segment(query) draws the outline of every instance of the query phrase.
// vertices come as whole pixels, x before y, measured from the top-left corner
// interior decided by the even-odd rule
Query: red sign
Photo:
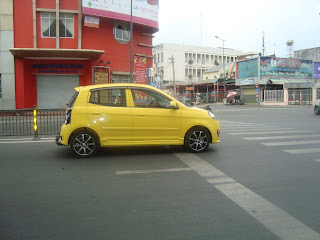
[[[143,84],[147,84],[147,59],[144,57],[134,57],[134,61],[135,75],[134,77],[135,83]]]

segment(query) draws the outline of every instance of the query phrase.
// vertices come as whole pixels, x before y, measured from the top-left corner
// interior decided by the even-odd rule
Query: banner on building
[[[260,57],[260,71],[261,77],[272,77],[289,78],[308,79],[312,79],[313,68],[313,64],[312,60],[305,60],[285,58],[264,57]]]
[[[258,59],[252,59],[254,60],[250,60],[238,62],[238,68],[237,66],[238,75],[238,79],[249,78],[258,77]]]
[[[320,79],[320,62],[314,62],[314,79]]]
[[[131,16],[131,0],[115,0],[111,1],[101,0],[82,0],[83,14],[105,17],[130,22]],[[159,29],[159,0],[132,0],[132,8],[133,22],[136,23],[152,27]]]
[[[135,75],[134,77],[135,83],[144,84],[148,83],[147,82],[147,61],[146,57],[134,57],[134,63]]]

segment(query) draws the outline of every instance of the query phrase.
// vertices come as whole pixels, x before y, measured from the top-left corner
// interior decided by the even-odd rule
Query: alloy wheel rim
[[[95,147],[95,142],[93,138],[90,135],[86,134],[81,134],[76,137],[74,141],[73,147],[75,151],[78,155],[85,156],[89,155],[94,151]]]
[[[203,131],[195,131],[190,135],[189,140],[189,145],[192,150],[197,152],[201,151],[206,148],[206,147],[208,144],[208,139],[207,134]]]

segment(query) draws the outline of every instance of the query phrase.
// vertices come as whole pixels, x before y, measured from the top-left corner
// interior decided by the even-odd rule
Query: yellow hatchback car
[[[80,157],[90,157],[94,155],[99,147],[134,146],[175,145],[184,145],[190,152],[202,152],[207,149],[210,143],[216,143],[220,142],[220,124],[215,118],[214,114],[210,111],[195,107],[189,108],[174,98],[155,88],[147,85],[137,84],[102,84],[75,88],[76,92],[70,101],[67,108],[65,122],[62,126],[59,136],[55,137],[57,145],[69,145],[74,153]]]

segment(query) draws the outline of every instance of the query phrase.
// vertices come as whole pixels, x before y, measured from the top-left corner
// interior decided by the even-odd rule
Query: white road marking
[[[55,141],[51,140],[38,140],[34,141],[30,140],[31,141],[12,141],[6,142],[0,141],[0,144],[14,144],[29,143],[44,143],[51,142],[51,143]]]
[[[6,138],[0,138],[0,141],[20,141],[31,140],[34,138],[16,138],[14,139],[8,138],[4,139]],[[55,140],[55,138],[42,138],[42,137],[39,139],[44,140]]]
[[[222,172],[211,165],[194,154],[184,153],[176,153],[175,155],[204,178],[216,188],[238,205],[281,239],[286,240],[302,240],[300,239],[309,240],[320,240],[320,236],[319,234],[291,216],[282,210],[261,197],[249,189],[238,183],[233,179],[229,177]]]
[[[248,131],[233,133],[228,133],[226,134],[233,135],[250,135],[267,134],[290,133],[301,133],[314,132],[310,130],[289,130],[287,131],[275,131],[261,132],[257,131],[259,132],[248,132]]]
[[[226,129],[222,131],[227,132],[241,132],[256,131],[273,131],[280,130],[278,131],[286,130],[290,130],[294,128],[258,128],[246,129],[242,129],[238,128],[240,129]]]
[[[269,140],[286,139],[297,138],[301,138],[308,137],[306,138],[320,137],[320,134],[316,134],[312,135],[308,134],[310,135],[291,135],[279,136],[275,136],[259,137],[246,137],[242,139],[249,140],[249,141],[252,140]]]
[[[274,128],[281,128],[277,126],[232,126],[228,127],[230,126],[221,125],[221,129],[228,129],[232,130],[230,129],[239,130],[244,129],[248,129],[252,130],[250,129],[263,128],[267,129]]]
[[[285,146],[296,145],[313,144],[320,143],[320,140],[309,140],[307,141],[297,141],[283,142],[261,143],[262,144],[268,146]]]
[[[315,159],[313,160],[320,163],[320,159]]]
[[[293,154],[297,154],[312,153],[319,153],[320,151],[320,146],[319,148],[315,148],[301,149],[287,150],[283,150],[283,151]]]
[[[190,171],[194,169],[188,168],[173,168],[171,169],[164,169],[148,170],[140,170],[124,171],[118,171],[117,170],[116,175],[135,174],[140,174],[155,173],[172,172],[186,171]]]

